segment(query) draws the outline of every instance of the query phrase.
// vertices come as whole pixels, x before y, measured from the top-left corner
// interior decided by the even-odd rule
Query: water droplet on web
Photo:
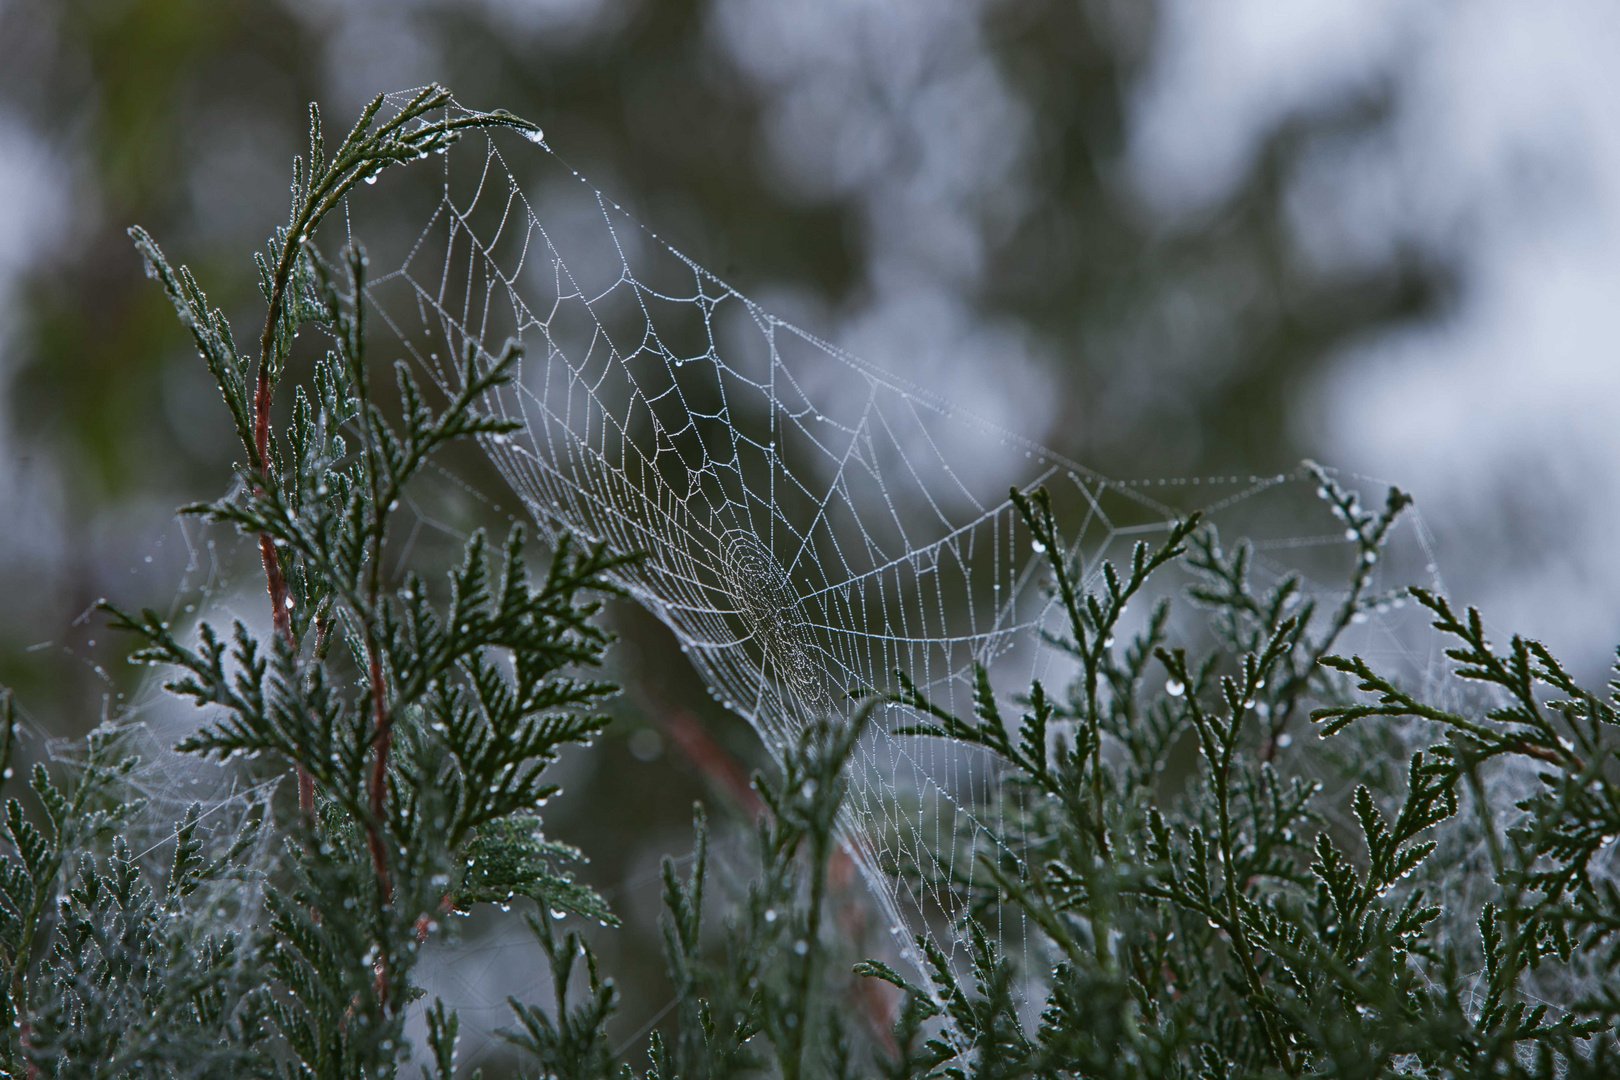
[[[1185,686],[1181,681],[1171,678],[1165,684],[1166,693],[1173,697],[1179,697],[1183,695],[1185,691]]]
[[[146,555],[143,560],[143,562],[149,564],[153,562],[153,556],[149,555]]]

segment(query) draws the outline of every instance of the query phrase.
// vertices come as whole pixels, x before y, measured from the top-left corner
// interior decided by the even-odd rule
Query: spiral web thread
[[[505,133],[469,137],[445,154],[443,193],[397,265],[378,260],[367,295],[403,350],[445,390],[457,386],[455,359],[469,349],[491,358],[510,337],[524,344],[520,379],[485,404],[524,425],[518,433],[485,441],[489,456],[546,535],[565,533],[644,554],[621,583],[672,630],[714,697],[751,722],[775,756],[811,716],[853,713],[859,693],[891,691],[901,670],[939,704],[968,716],[976,662],[1011,691],[1037,677],[1060,688],[1070,674],[1038,640],[1056,625],[1043,560],[1007,495],[1045,484],[1086,578],[1194,507],[1256,543],[1258,577],[1296,570],[1331,581],[1349,561],[1344,533],[1308,534],[1329,524],[1304,469],[1286,475],[1113,482],[781,321],[660,240],[539,141]],[[993,762],[957,744],[889,734],[909,719],[901,708],[884,707],[857,751],[841,833],[907,961],[920,962],[912,937],[924,934],[959,960],[967,911],[939,876],[964,876],[993,843],[986,816],[1000,813]],[[1357,651],[1431,664],[1408,655],[1396,630],[1377,621],[1358,629]],[[1011,948],[1030,948],[1023,926],[986,926]],[[350,207],[353,235],[367,239],[364,199]],[[1427,549],[1420,523],[1403,526],[1406,542]]]

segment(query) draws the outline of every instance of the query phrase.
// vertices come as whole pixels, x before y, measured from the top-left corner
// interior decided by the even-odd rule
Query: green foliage
[[[365,350],[364,253],[352,244],[333,266],[312,241],[320,222],[359,183],[386,167],[431,156],[468,128],[529,126],[504,114],[451,114],[448,92],[429,87],[384,121],[379,97],[329,158],[312,109],[309,156],[294,163],[292,212],[259,261],[268,313],[256,363],[238,352],[225,319],[187,268],[174,268],[146,233],[131,231],[153,277],[164,287],[220,389],[246,453],[233,494],[186,510],[258,539],[274,618],[268,642],[237,622],[227,637],[205,622],[194,643],[155,612],[128,613],[103,604],[112,624],[141,640],[133,660],[168,668],[167,689],[207,710],[202,726],[177,749],[218,759],[265,756],[297,771],[300,806],[270,821],[255,818],[240,836],[206,835],[196,808],[174,827],[167,868],[133,854],[118,832],[141,809],[113,728],[94,735],[84,765],[62,781],[35,769],[36,815],[12,799],[6,812],[10,855],[0,867],[0,944],[6,969],[4,1062],[9,1075],[392,1077],[406,1057],[405,1010],[420,994],[410,979],[420,946],[443,913],[479,902],[542,897],[548,908],[612,920],[604,902],[565,868],[580,854],[543,836],[539,809],[558,791],[543,775],[565,745],[589,741],[607,722],[596,710],[615,687],[576,675],[600,664],[609,637],[592,621],[623,557],[560,539],[542,573],[529,571],[518,527],[496,551],[477,533],[442,589],[384,567],[393,514],[419,470],[447,442],[511,431],[512,424],[479,411],[486,394],[509,380],[519,352],[463,356],[459,389],[437,405],[403,365],[396,365],[397,410],[375,399]],[[332,342],[279,433],[270,424],[270,409],[299,329],[312,326]],[[276,826],[272,857],[247,860],[261,825]],[[15,741],[15,715],[4,697],[7,768]],[[439,1037],[454,1037],[441,1009]]]
[[[904,678],[895,699],[923,717],[907,733],[983,746],[1005,764],[999,827],[974,873],[945,875],[943,866],[916,868],[969,898],[976,913],[1005,904],[1041,931],[1023,952],[1010,956],[970,918],[970,985],[934,951],[931,996],[950,1021],[940,1060],[910,1061],[898,1075],[1148,1077],[1329,1076],[1603,1076],[1617,1068],[1615,979],[1620,961],[1620,892],[1593,868],[1620,832],[1615,731],[1618,679],[1607,699],[1582,688],[1540,643],[1514,638],[1505,656],[1493,651],[1477,611],[1460,618],[1441,597],[1411,589],[1447,638],[1457,678],[1489,689],[1477,715],[1427,704],[1361,659],[1330,654],[1358,613],[1391,599],[1369,594],[1370,568],[1409,497],[1395,490],[1375,514],[1318,468],[1321,493],[1357,544],[1345,600],[1321,615],[1292,576],[1263,591],[1251,585],[1247,544],[1224,555],[1213,530],[1181,521],[1155,551],[1139,544],[1127,576],[1102,566],[1098,590],[1083,590],[1042,491],[1013,498],[1050,564],[1054,600],[1069,624],[1051,643],[1077,660],[1080,674],[1063,702],[1033,684],[1021,723],[1010,727],[982,669],[972,721],[950,715]],[[1124,649],[1110,648],[1119,611],[1155,570],[1178,561],[1194,576],[1187,595],[1208,612],[1214,648],[1197,659],[1166,641],[1168,597]],[[1387,724],[1408,745],[1404,784],[1356,784],[1346,807],[1329,803],[1322,779],[1377,771],[1390,739],[1345,742],[1357,722]],[[1441,838],[1471,827],[1493,856],[1487,881],[1434,862]],[[1524,776],[1537,786],[1504,817],[1495,791]],[[1294,731],[1308,710],[1322,738],[1294,748]],[[1197,768],[1177,777],[1173,757],[1182,746],[1197,750]],[[1033,1030],[1018,1001],[1045,997]],[[1146,677],[1151,656],[1164,672],[1162,687]],[[867,972],[905,986],[891,971]]]
[[[867,1048],[869,1023],[849,1002],[859,983],[831,961],[844,950],[828,923],[830,866],[840,850],[838,821],[847,793],[844,770],[876,702],[864,705],[850,722],[825,720],[809,723],[786,753],[778,776],[755,775],[754,786],[765,807],[753,837],[758,866],[737,909],[726,914],[718,934],[704,935],[709,863],[709,829],[701,806],[695,813],[696,843],[691,872],[683,879],[670,859],[664,862],[664,952],[675,994],[674,1033],[652,1033],[647,1080],[718,1080],[731,1076],[838,1077],[867,1075],[855,1062]],[[553,1016],[512,1001],[521,1029],[506,1036],[540,1063],[540,1075],[579,1078],[633,1077],[634,1068],[609,1056],[602,1032],[616,1005],[611,985],[598,977],[595,958],[574,933],[558,939],[544,919],[529,921],[552,967],[556,1005]],[[909,1075],[915,1063],[939,1060],[945,1050],[911,1046],[937,1011],[926,996],[912,990],[903,1009],[899,1059],[885,1062],[886,1075]],[[586,1000],[571,1005],[569,972],[581,954],[587,966]],[[884,974],[898,985],[904,982],[883,966],[868,961],[859,972]]]
[[[1434,704],[1360,658],[1333,654],[1357,616],[1396,598],[1371,594],[1371,568],[1410,498],[1394,489],[1376,512],[1312,465],[1355,550],[1343,599],[1324,607],[1294,577],[1257,587],[1246,543],[1230,551],[1195,517],[1086,581],[1042,490],[1011,497],[1047,562],[1062,629],[1047,638],[1079,671],[1061,694],[1037,682],[1008,707],[980,667],[970,719],[939,706],[902,672],[889,704],[910,710],[900,735],[967,745],[999,761],[1000,786],[980,816],[994,834],[966,870],[946,851],[907,870],[962,899],[961,963],[921,936],[921,973],[864,958],[829,917],[846,813],[845,768],[878,704],[806,724],[773,776],[758,776],[757,869],[732,909],[714,919],[708,826],[700,807],[690,873],[664,863],[664,950],[674,997],[671,1021],[651,1036],[647,1080],[716,1080],[732,1076],[929,1078],[1600,1077],[1620,1070],[1620,894],[1605,867],[1620,828],[1620,673],[1603,694],[1586,689],[1539,643],[1516,638],[1498,654],[1477,613],[1415,588],[1471,694]],[[610,642],[593,620],[626,557],[560,538],[543,573],[530,572],[519,528],[497,547],[475,534],[442,587],[384,569],[394,512],[427,460],[449,442],[513,430],[480,405],[511,378],[519,350],[463,354],[456,389],[441,396],[395,365],[396,403],[377,398],[366,353],[365,254],[354,244],[331,260],[313,242],[324,216],[380,169],[430,156],[467,128],[528,126],[505,114],[450,114],[446,92],[429,87],[384,121],[378,98],[330,157],[313,111],[308,156],[294,165],[292,212],[258,261],[268,311],[256,359],[243,354],[196,279],[138,229],[132,235],[218,384],[245,452],[233,494],[187,511],[258,539],[272,611],[272,633],[174,628],[155,612],[105,611],[206,719],[178,749],[211,758],[262,757],[298,776],[297,806],[264,803],[212,833],[194,806],[151,851],[134,852],[125,834],[144,812],[123,732],[98,728],[78,766],[33,769],[31,803],[7,801],[0,867],[0,1062],[9,1076],[393,1078],[410,1056],[404,1029],[420,947],[449,911],[531,898],[530,927],[552,973],[552,1008],[513,1001],[508,1041],[549,1078],[635,1078],[609,1034],[619,999],[570,917],[615,925],[607,904],[568,869],[582,854],[543,834],[548,764],[600,731],[610,684],[586,678]],[[297,333],[311,326],[331,341],[278,433],[269,420]],[[453,1080],[460,1021],[444,1002],[425,1003],[429,1078]],[[1209,632],[1177,645],[1163,572],[1180,567]],[[1,768],[9,778],[18,722],[9,693],[0,692]],[[1129,604],[1155,599],[1131,641],[1115,647]],[[1483,875],[1446,860],[1473,840],[1489,855]],[[1028,927],[1028,939],[998,940],[997,925]],[[1341,802],[1325,781],[1360,779]]]

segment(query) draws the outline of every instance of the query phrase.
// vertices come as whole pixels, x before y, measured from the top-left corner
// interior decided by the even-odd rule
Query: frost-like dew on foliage
[[[1084,577],[1196,508],[1227,533],[1253,539],[1258,577],[1301,571],[1311,581],[1339,581],[1355,549],[1315,496],[1317,480],[1304,468],[1283,475],[1112,481],[780,320],[662,241],[557,156],[546,143],[503,132],[468,136],[444,155],[442,196],[422,217],[408,252],[374,254],[369,299],[413,361],[448,389],[466,350],[493,357],[509,338],[524,344],[521,380],[486,403],[523,429],[483,441],[489,455],[543,529],[599,540],[645,557],[621,575],[624,587],[669,626],[716,698],[751,721],[774,754],[815,714],[850,712],[863,694],[894,691],[903,671],[934,701],[965,716],[971,711],[974,665],[986,666],[1000,686],[1066,682],[1040,635],[1057,624],[1043,556],[1007,494],[1045,485]],[[992,842],[983,815],[1000,813],[992,762],[958,743],[889,734],[907,718],[893,707],[858,751],[843,837],[910,960],[914,934],[930,935],[953,958],[962,951],[954,926],[969,914],[945,882],[967,873]],[[1350,628],[1357,651],[1428,671],[1431,658],[1407,656],[1392,614]],[[1392,540],[1394,586],[1420,579],[1428,559],[1420,521],[1408,517]],[[368,241],[366,200],[356,200],[349,223],[354,237]],[[1390,572],[1388,559],[1366,569],[1374,589]],[[1016,951],[1021,927],[991,927]]]

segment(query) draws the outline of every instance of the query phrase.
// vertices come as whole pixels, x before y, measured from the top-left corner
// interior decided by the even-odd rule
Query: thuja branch
[[[429,156],[470,127],[534,128],[504,114],[451,114],[448,95],[435,88],[417,94],[385,123],[375,102],[328,161],[313,112],[308,160],[295,163],[293,211],[258,262],[268,314],[256,362],[237,353],[225,320],[184,267],[174,270],[145,233],[135,233],[151,274],[163,284],[215,377],[247,454],[234,495],[185,509],[258,540],[277,620],[266,644],[238,623],[229,641],[205,623],[197,645],[187,644],[156,612],[111,612],[113,624],[145,639],[134,659],[175,669],[169,688],[212,713],[180,750],[220,756],[274,753],[298,768],[306,825],[293,852],[294,895],[272,891],[271,977],[294,1008],[276,1013],[283,1038],[312,1075],[333,1075],[326,1045],[340,1045],[347,1075],[385,1075],[379,1063],[395,1061],[418,943],[442,910],[522,895],[605,922],[613,919],[601,897],[556,866],[579,854],[542,836],[538,809],[559,790],[542,776],[564,745],[590,741],[608,721],[596,708],[616,687],[568,674],[599,666],[610,637],[593,622],[621,567],[636,557],[557,537],[549,569],[530,575],[519,526],[494,550],[475,532],[439,597],[413,572],[391,587],[383,566],[395,513],[431,456],[450,441],[510,433],[517,425],[483,408],[514,376],[521,350],[511,342],[495,356],[469,345],[453,387],[421,386],[405,363],[393,365],[399,406],[386,409],[374,398],[366,344],[365,255],[356,242],[330,263],[313,244],[315,229],[358,183],[388,166]],[[270,432],[267,411],[299,327],[316,326],[332,343],[296,396],[286,430]]]
[[[248,481],[262,494],[280,487],[279,467],[271,435],[271,415],[275,391],[300,324],[320,315],[318,299],[299,287],[314,277],[313,237],[325,218],[361,181],[374,179],[383,169],[441,153],[466,130],[505,127],[536,134],[538,128],[508,113],[452,113],[450,93],[442,87],[430,86],[414,94],[390,119],[377,120],[387,97],[380,95],[369,104],[336,151],[328,159],[318,107],[311,104],[308,155],[294,160],[291,206],[287,225],[278,229],[268,246],[268,257],[256,256],[267,309],[251,380],[255,385],[249,402],[250,361],[238,352],[224,314],[210,304],[187,267],[172,268],[150,236],[136,226],[130,232],[146,262],[148,274],[162,283],[219,385],[246,453]],[[295,653],[299,646],[293,623],[294,602],[280,554],[270,534],[260,533],[258,540],[275,630]],[[300,771],[300,801],[307,813],[313,812],[314,794],[308,774]]]
[[[1140,552],[1128,576],[1103,565],[1083,590],[1075,556],[1037,494],[1020,503],[1073,634],[1048,640],[1079,661],[1066,707],[1053,707],[1044,686],[1031,682],[1019,723],[998,703],[987,672],[976,668],[972,716],[955,716],[903,675],[893,701],[914,713],[895,733],[968,743],[993,753],[1002,783],[989,785],[970,839],[983,873],[938,866],[928,884],[964,894],[978,926],[1036,927],[1063,962],[1025,977],[1048,990],[1036,1039],[1021,1031],[1027,1013],[1005,993],[1006,944],[975,936],[971,992],[944,958],[935,962],[936,995],[982,1075],[1390,1076],[1403,1060],[1436,1075],[1495,1075],[1501,1062],[1524,1063],[1523,1076],[1612,1075],[1617,1043],[1603,1032],[1620,1012],[1615,995],[1585,999],[1556,989],[1616,968],[1620,893],[1593,871],[1620,828],[1614,730],[1620,711],[1620,679],[1605,697],[1585,689],[1540,643],[1517,638],[1494,650],[1475,611],[1458,614],[1438,595],[1412,590],[1450,640],[1455,678],[1486,683],[1497,698],[1478,715],[1421,701],[1364,660],[1323,655],[1358,614],[1387,600],[1370,594],[1371,570],[1408,498],[1394,490],[1374,515],[1317,468],[1324,499],[1355,541],[1350,587],[1322,613],[1294,575],[1261,592],[1249,580],[1251,548],[1240,542],[1224,555],[1211,529],[1186,536],[1192,600],[1211,613],[1212,650],[1195,660],[1171,644],[1164,604],[1116,661],[1107,647],[1123,596],[1140,588],[1134,568],[1164,563]],[[1404,784],[1384,766],[1392,735],[1343,738],[1350,724],[1410,716],[1443,725],[1448,742],[1402,752]],[[1458,815],[1466,777],[1495,872],[1468,875],[1459,890],[1449,823]],[[1528,757],[1539,786],[1502,825],[1481,776],[1485,765],[1507,768]],[[1318,759],[1319,742],[1276,756],[1289,711],[1311,707],[1348,761]],[[1319,778],[1326,763],[1338,775],[1361,775],[1338,826]],[[1165,666],[1163,689],[1140,678],[1149,654]],[[1200,761],[1189,766],[1177,746],[1196,746]],[[1484,1008],[1471,1004],[1483,966]],[[1364,852],[1340,848],[1358,830]],[[1374,697],[1346,701],[1351,684]],[[873,964],[866,973],[907,984]]]
[[[1077,659],[1082,667],[1080,716],[1084,729],[1081,739],[1085,753],[1091,754],[1093,780],[1100,779],[1101,726],[1103,721],[1099,692],[1103,681],[1125,683],[1112,658],[1114,632],[1128,605],[1156,571],[1185,554],[1187,541],[1197,528],[1202,515],[1194,513],[1169,525],[1167,538],[1156,549],[1139,542],[1133,550],[1128,573],[1123,579],[1111,561],[1101,564],[1101,593],[1083,588],[1078,560],[1072,560],[1067,544],[1061,536],[1052,510],[1050,494],[1043,486],[1028,495],[1013,487],[1010,498],[1052,571],[1053,589],[1067,616],[1068,635],[1045,634],[1046,641]],[[1099,787],[1093,794],[1101,798]]]
[[[1486,711],[1483,723],[1418,700],[1387,677],[1377,673],[1360,657],[1326,656],[1321,665],[1355,677],[1359,691],[1378,695],[1375,703],[1355,702],[1314,710],[1312,720],[1323,723],[1324,738],[1364,718],[1411,716],[1445,725],[1477,761],[1503,754],[1521,754],[1554,765],[1566,765],[1578,774],[1585,765],[1553,725],[1537,695],[1537,683],[1576,697],[1576,712],[1613,723],[1613,709],[1578,687],[1542,644],[1513,636],[1506,658],[1497,656],[1485,634],[1479,612],[1471,607],[1463,617],[1457,616],[1444,598],[1415,587],[1409,593],[1435,615],[1434,628],[1461,643],[1446,650],[1446,655],[1460,665],[1456,677],[1494,686],[1508,695],[1507,704]]]

